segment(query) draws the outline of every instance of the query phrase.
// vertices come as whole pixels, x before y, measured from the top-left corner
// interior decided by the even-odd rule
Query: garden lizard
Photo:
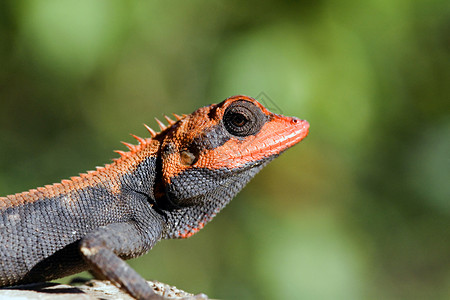
[[[239,192],[256,173],[281,153],[307,136],[310,125],[306,121],[272,113],[255,100],[246,96],[233,96],[220,103],[200,108],[189,115],[174,115],[176,120],[165,117],[169,125],[157,121],[162,131],[157,132],[146,126],[152,138],[142,138],[135,136],[139,143],[135,145],[124,143],[130,150],[126,152],[117,151],[121,156],[109,164],[59,183],[0,198],[0,286],[9,286],[56,279],[90,269],[102,275],[137,299],[163,299],[149,287],[145,280],[124,261],[145,254],[161,239],[187,238],[200,230]]]

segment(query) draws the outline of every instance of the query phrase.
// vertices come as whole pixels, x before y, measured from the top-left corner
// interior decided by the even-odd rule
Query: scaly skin
[[[186,238],[197,232],[219,212],[245,185],[259,170],[282,152],[302,140],[308,133],[309,124],[305,121],[271,113],[255,100],[245,96],[236,96],[227,99],[221,103],[200,108],[191,114],[182,117],[176,116],[177,121],[168,120],[169,128],[162,124],[161,132],[157,133],[148,128],[153,138],[144,139],[137,137],[138,145],[128,145],[130,152],[116,151],[122,156],[109,165],[56,184],[0,198],[0,286],[6,286],[51,280],[90,269],[100,273],[137,299],[160,299],[140,276],[122,260],[139,256],[150,250],[158,240],[173,238]]]

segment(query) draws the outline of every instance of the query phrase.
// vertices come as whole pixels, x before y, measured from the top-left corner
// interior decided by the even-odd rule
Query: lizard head
[[[203,107],[186,116],[167,129],[161,140],[161,181],[164,186],[159,188],[156,195],[158,205],[166,210],[173,228],[168,230],[167,237],[187,237],[196,232],[230,201],[260,169],[282,152],[302,140],[308,133],[309,125],[306,121],[272,113],[255,100],[245,96],[234,96],[218,104]]]

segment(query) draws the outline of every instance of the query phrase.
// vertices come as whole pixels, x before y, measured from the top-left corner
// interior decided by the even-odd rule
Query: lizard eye
[[[237,136],[246,136],[253,135],[259,132],[262,126],[263,126],[267,119],[266,115],[262,112],[260,108],[248,101],[243,100],[239,100],[232,103],[225,111],[223,118],[223,123],[227,131],[231,134]]]

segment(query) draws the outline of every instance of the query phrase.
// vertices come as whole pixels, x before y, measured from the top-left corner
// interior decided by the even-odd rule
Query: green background
[[[159,280],[193,292],[203,292],[212,297],[230,299],[450,299],[450,5],[448,0],[288,1],[100,1],[82,0],[14,1],[0,2],[0,194],[5,195],[56,182],[106,163],[118,155],[111,150],[124,148],[118,141],[133,142],[130,133],[148,137],[142,122],[155,127],[153,117],[171,113],[189,113],[200,107],[239,93],[257,97],[275,112],[307,119],[311,125],[309,137],[268,166],[204,230],[187,240],[161,241],[148,255],[130,262],[145,278]]]

